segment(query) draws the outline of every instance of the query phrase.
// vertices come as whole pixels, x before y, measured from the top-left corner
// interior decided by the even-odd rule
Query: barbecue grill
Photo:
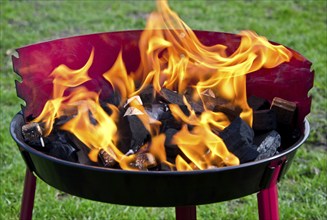
[[[301,135],[289,146],[283,146],[284,150],[275,156],[265,159],[235,166],[209,170],[185,171],[181,172],[171,171],[166,172],[154,171],[130,171],[110,169],[75,163],[63,160],[44,154],[25,143],[22,135],[21,128],[25,121],[39,113],[50,95],[51,83],[44,80],[54,68],[61,64],[65,64],[74,69],[83,66],[93,47],[96,52],[94,61],[91,67],[93,82],[87,85],[89,89],[96,91],[101,90],[102,80],[100,75],[112,66],[121,49],[124,61],[129,72],[135,70],[138,66],[140,61],[138,43],[142,31],[131,31],[111,32],[73,37],[35,44],[17,49],[19,57],[13,57],[14,71],[22,77],[22,82],[16,82],[17,94],[28,104],[13,119],[10,126],[11,135],[17,144],[27,167],[21,211],[21,219],[28,219],[32,218],[36,176],[48,184],[67,193],[88,199],[110,203],[137,206],[166,207],[176,207],[176,219],[196,218],[196,205],[220,202],[258,193],[258,206],[260,219],[278,219],[278,207],[277,184],[289,168],[297,150],[304,142],[309,134],[309,124],[304,117],[310,112],[311,98],[307,95],[313,84],[313,74],[310,62],[300,54],[288,48],[294,55],[290,62],[282,64],[272,69],[263,69],[247,75],[247,96],[256,95],[271,101],[275,97],[280,97],[295,102],[298,108],[297,117],[297,122]],[[238,46],[241,38],[237,35],[227,33],[203,31],[194,31],[198,38],[205,45],[223,44],[228,47],[227,52],[232,53]],[[38,94],[37,100],[30,94]]]

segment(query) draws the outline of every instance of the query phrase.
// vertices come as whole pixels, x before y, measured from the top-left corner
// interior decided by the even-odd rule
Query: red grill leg
[[[23,220],[31,220],[32,218],[33,208],[34,204],[34,200],[36,185],[36,178],[31,171],[27,168],[26,171],[24,186],[22,201],[21,208],[20,219]]]
[[[278,198],[278,196],[277,184],[276,184],[267,189],[265,189],[259,192],[257,196],[258,203],[259,219],[262,220],[279,220]]]
[[[268,187],[260,191],[257,195],[258,206],[259,218],[261,220],[279,220],[278,198],[278,191],[277,184],[279,175],[285,161],[285,159],[281,160],[283,161],[274,162],[270,167],[274,169],[273,173],[272,174],[271,179],[268,185]]]
[[[175,207],[176,219],[177,220],[196,220],[196,206],[178,206],[180,207]]]

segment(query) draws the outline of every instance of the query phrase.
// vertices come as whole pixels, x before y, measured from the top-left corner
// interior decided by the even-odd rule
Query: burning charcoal
[[[141,99],[144,104],[144,105],[151,104],[155,102],[156,93],[152,85],[147,86],[145,89],[144,89],[141,91],[139,95]]]
[[[177,145],[173,144],[172,143],[172,139],[174,135],[178,132],[178,130],[169,128],[165,132],[166,137],[165,142],[165,149],[167,157],[174,159],[175,159],[178,154],[182,154],[182,152]]]
[[[253,140],[254,134],[253,130],[239,117],[238,117],[227,127],[221,132],[220,131],[219,135],[223,140],[227,147],[229,151],[236,155],[240,160],[241,163],[243,163],[254,160],[258,155],[259,154],[256,150],[255,147],[256,148],[253,144]]]
[[[88,155],[90,151],[91,150],[74,135],[70,133],[65,133],[68,135],[66,135],[68,143],[70,143],[76,148],[76,152],[78,160],[79,163],[87,165],[93,165],[94,163],[89,159]]]
[[[192,100],[191,96],[185,96],[189,104],[190,104],[192,108],[195,112],[195,113],[200,114],[204,111],[204,106],[203,108],[202,102],[197,102],[193,100]]]
[[[111,168],[115,166],[116,164],[117,166],[117,161],[108,153],[104,150],[102,148],[99,152],[98,157],[98,163],[103,166],[106,167]],[[112,151],[111,153],[113,153]]]
[[[188,111],[186,111],[187,109],[183,100],[183,95],[165,88],[164,88],[160,91],[159,95],[160,100],[161,100],[169,104],[174,104],[178,105],[182,109],[185,114],[189,115]],[[204,110],[203,106],[198,103],[193,101],[190,96],[185,96],[187,100],[191,106],[193,110],[197,113],[202,113]]]
[[[68,140],[67,133],[68,132],[61,131],[57,131],[59,132],[54,132],[49,135],[46,139],[46,151],[45,151],[47,154],[57,158],[73,162],[77,162],[78,160],[77,151]]]
[[[215,95],[211,89],[207,89],[201,93],[201,97],[202,101],[208,110],[213,111],[216,106],[220,106],[225,105],[228,103],[227,101],[221,98],[215,96]]]
[[[50,143],[49,150],[47,153],[52,156],[57,158],[73,162],[77,162],[78,160],[78,158],[77,153],[74,147],[67,143],[63,143],[59,141],[53,141],[51,142]]]
[[[228,105],[218,105],[214,107],[213,111],[216,112],[221,112],[225,114],[228,118],[230,121],[234,121],[240,114],[242,111],[243,110],[237,107],[233,107]]]
[[[293,127],[294,120],[296,111],[296,103],[292,102],[276,97],[272,100],[271,109],[275,111],[276,113],[277,119],[277,123],[281,125],[284,125],[288,127]]]
[[[157,163],[154,156],[150,153],[140,153],[135,155],[137,156],[136,157],[134,166],[141,170],[146,170],[157,166]]]
[[[175,160],[178,155],[182,157],[187,163],[188,163],[192,162],[190,160],[182,151],[178,146],[172,143],[173,136],[178,132],[178,130],[170,128],[165,131],[165,137],[166,135],[165,143],[164,143],[167,159],[169,162],[174,164],[175,162]]]
[[[183,97],[180,93],[179,95],[178,93],[165,88],[163,88],[159,93],[161,100],[165,101],[167,103],[171,104],[184,105]]]
[[[43,132],[41,127],[39,123],[32,122],[22,126],[22,133],[24,138],[26,142],[32,145],[45,147],[45,144],[42,136],[43,134]]]
[[[163,119],[160,119],[160,120],[162,124],[160,131],[162,132],[166,132],[165,131],[171,128],[173,129],[180,130],[181,128],[181,123],[180,123],[175,119],[171,113],[170,111],[169,114],[166,114],[167,118]]]
[[[274,130],[277,128],[277,122],[276,115],[275,111],[268,109],[266,110],[258,110],[253,112],[253,123],[252,127],[255,132],[265,132],[269,131]]]
[[[119,133],[120,138],[119,139],[119,143],[118,145],[120,149],[124,154],[130,150],[133,150],[133,152],[137,152],[146,142],[150,137],[148,130],[147,130],[142,122],[139,117],[142,117],[142,115],[126,115],[120,119],[118,123]]]
[[[148,115],[152,118],[156,120],[166,119],[170,117],[171,113],[169,112],[169,108],[167,104],[161,103],[157,103],[159,104],[154,104],[145,106],[145,110]]]
[[[257,150],[259,153],[258,157],[254,160],[257,160],[255,161],[263,159],[268,158],[276,154],[277,150],[277,148],[279,148],[281,144],[281,136],[275,131],[271,131],[262,142],[257,149]]]
[[[268,109],[270,108],[270,104],[266,99],[254,96],[250,96],[247,101],[249,106],[253,109],[253,111],[263,110]]]
[[[73,116],[69,116],[63,115],[65,116],[62,116],[58,118],[56,118],[54,123],[54,127],[59,127],[63,125],[73,118]]]

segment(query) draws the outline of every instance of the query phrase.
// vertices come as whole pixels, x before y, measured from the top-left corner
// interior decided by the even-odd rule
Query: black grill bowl
[[[140,63],[140,53],[138,45],[142,31],[138,30],[125,31],[101,33],[65,38],[22,47],[17,50],[17,57],[13,57],[13,63],[14,71],[21,77],[21,81],[16,83],[17,94],[26,104],[22,113],[18,113],[13,119],[10,126],[11,135],[18,145],[21,153],[29,169],[41,179],[50,185],[67,193],[92,200],[125,205],[161,207],[194,205],[211,203],[229,200],[255,193],[267,187],[272,173],[270,167],[283,162],[280,178],[287,171],[297,150],[309,135],[309,124],[304,118],[310,111],[311,99],[308,95],[308,91],[312,88],[314,74],[311,70],[311,62],[295,51],[289,48],[293,55],[291,60],[272,69],[263,68],[246,76],[247,94],[264,98],[271,102],[274,97],[279,97],[297,104],[297,125],[302,134],[298,141],[291,146],[287,146],[286,150],[275,156],[264,160],[247,163],[233,167],[227,167],[211,170],[179,172],[155,172],[115,170],[69,162],[49,156],[27,145],[22,138],[21,128],[24,123],[39,115],[47,100],[51,99],[52,85],[48,78],[53,70],[62,63],[73,69],[78,69],[84,66],[89,57],[92,50],[94,50],[94,60],[89,71],[93,81],[86,85],[90,91],[101,92],[104,100],[111,95],[108,83],[104,82],[102,74],[112,66],[121,50],[123,58],[128,73],[135,71]],[[193,31],[203,44],[209,46],[219,44],[226,45],[226,53],[231,54],[239,47],[241,38],[237,35],[228,33],[205,31]],[[171,29],[163,31],[170,33]]]
[[[130,171],[110,169],[80,164],[66,161],[52,157],[36,150],[24,142],[22,135],[21,128],[24,123],[24,119],[22,114],[18,113],[13,119],[10,126],[10,131],[13,138],[17,144],[22,156],[30,170],[37,176],[48,184],[60,190],[73,195],[93,200],[110,203],[135,206],[167,207],[205,204],[219,202],[234,199],[255,193],[265,188],[270,178],[269,166],[274,163],[286,160],[279,178],[283,176],[288,169],[298,148],[301,146],[308,136],[310,128],[307,120],[304,121],[304,132],[297,142],[291,146],[286,150],[275,156],[264,160],[242,164],[238,166],[198,171],[171,171],[167,172],[161,171]]]

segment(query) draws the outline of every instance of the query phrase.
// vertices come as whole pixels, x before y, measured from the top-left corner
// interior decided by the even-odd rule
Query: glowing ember
[[[234,109],[240,109],[240,116],[248,125],[252,127],[252,110],[247,103],[246,86],[246,74],[256,71],[262,68],[273,68],[284,62],[289,62],[293,54],[283,46],[270,44],[267,39],[249,31],[243,31],[239,34],[241,38],[241,43],[234,53],[227,55],[225,45],[206,46],[201,43],[191,29],[180,19],[176,13],[170,10],[166,1],[157,1],[158,11],[151,14],[146,27],[139,42],[141,62],[137,71],[128,74],[120,52],[112,67],[102,75],[120,98],[119,105],[106,104],[106,108],[111,112],[105,111],[99,100],[99,94],[88,90],[83,84],[90,80],[89,72],[94,56],[98,52],[93,50],[85,66],[77,70],[73,70],[64,65],[60,65],[51,74],[53,81],[53,90],[52,99],[47,102],[41,114],[32,121],[37,122],[44,122],[45,136],[51,133],[55,119],[66,116],[71,118],[60,128],[72,133],[90,149],[89,157],[93,161],[97,161],[98,151],[103,150],[112,158],[117,161],[122,169],[134,170],[143,169],[139,163],[144,160],[146,164],[152,164],[152,159],[147,152],[154,156],[155,160],[177,170],[208,169],[214,167],[239,165],[240,161],[235,155],[229,152],[223,141],[217,134],[226,128],[231,122],[224,113],[211,109],[205,100],[209,97],[219,97],[223,102],[222,106]],[[182,97],[182,104],[186,106],[188,114],[175,103],[167,105],[175,120],[181,124],[181,128],[172,138],[172,143],[178,146],[183,155],[178,155],[173,163],[167,159],[165,149],[165,134],[161,128],[161,122],[153,118],[147,111],[141,100],[137,96],[152,85],[155,93],[160,94],[163,88],[178,92]],[[131,154],[127,154],[120,149],[119,121],[131,114],[139,119],[150,136],[150,140]],[[203,111],[198,113],[187,99],[186,94],[203,106]],[[120,115],[121,109],[127,108],[124,116]]]

